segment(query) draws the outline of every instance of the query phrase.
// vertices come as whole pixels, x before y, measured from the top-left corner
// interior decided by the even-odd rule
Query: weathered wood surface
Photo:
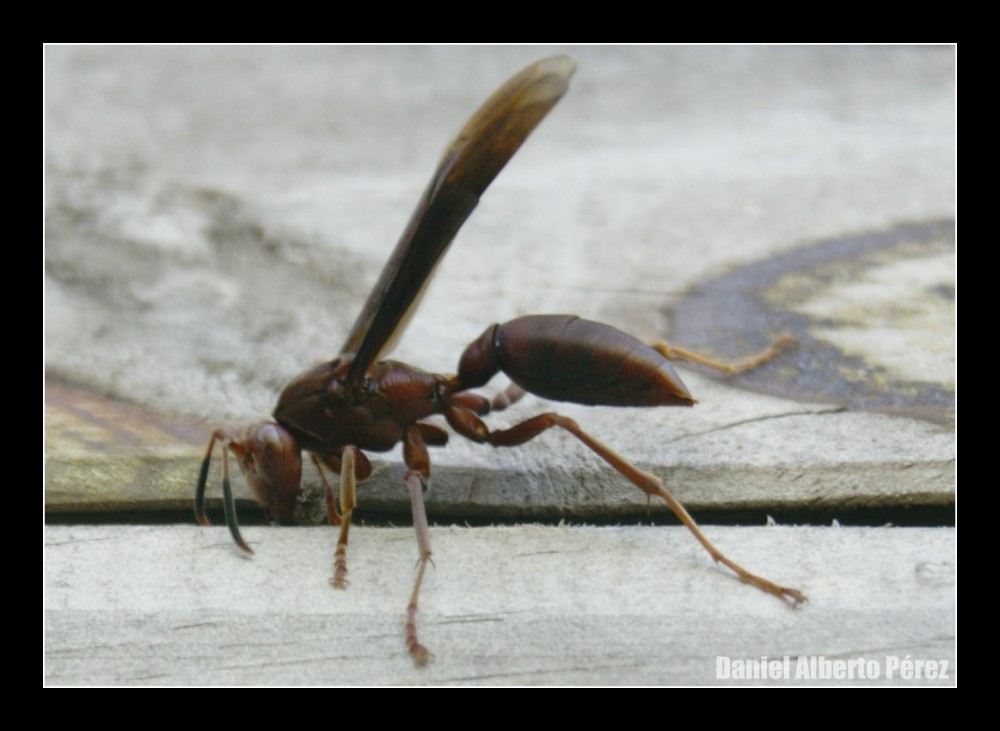
[[[47,117],[46,366],[51,382],[78,385],[89,403],[50,397],[47,504],[51,510],[86,509],[86,503],[185,501],[188,465],[215,426],[241,427],[267,417],[283,384],[319,359],[333,357],[405,223],[446,141],[490,91],[515,70],[545,53],[570,52],[580,63],[569,92],[495,182],[460,234],[394,358],[440,373],[454,370],[460,351],[489,324],[527,313],[570,312],[615,325],[648,340],[670,338],[729,358],[743,355],[787,327],[801,344],[753,375],[730,382],[687,370],[682,375],[699,403],[694,409],[632,410],[558,407],[642,466],[666,475],[694,504],[861,503],[939,504],[953,499],[955,345],[953,226],[955,202],[954,54],[951,49],[276,48],[50,47],[46,54]],[[510,490],[500,501],[569,507],[617,485],[567,435],[549,434],[524,448],[496,451],[456,442],[432,454],[442,500],[461,503]],[[719,308],[718,293],[700,288],[739,272],[751,272],[759,298]],[[490,424],[504,425],[552,406],[529,399]],[[393,476],[367,490],[371,501],[399,493]],[[811,255],[851,235],[862,243],[824,257]],[[106,401],[137,404],[136,414],[102,413]],[[784,261],[783,276],[753,267]],[[633,499],[629,488],[597,504]],[[734,324],[718,321],[735,311],[749,318]],[[931,413],[937,421],[893,417]],[[716,312],[719,320],[699,322],[700,312]]]
[[[452,371],[461,349],[489,323],[528,313],[571,312],[653,339],[666,338],[735,358],[788,328],[800,345],[751,376],[729,380],[682,370],[697,407],[648,411],[557,407],[640,466],[658,473],[692,509],[895,516],[931,509],[946,517],[955,497],[955,57],[949,48],[298,48],[49,47],[46,51],[46,333],[45,507],[48,514],[140,515],[189,509],[194,477],[210,430],[266,419],[282,386],[302,369],[335,353],[407,218],[445,142],[489,91],[516,69],[545,53],[570,52],[580,64],[569,93],[488,192],[458,239],[395,357],[434,371]],[[254,563],[201,547],[207,533],[186,528],[50,528],[46,528],[47,683],[662,682],[714,683],[714,655],[780,654],[954,656],[954,536],[951,530],[822,529],[717,531],[724,548],[757,570],[802,586],[813,601],[794,612],[706,568],[689,537],[672,529],[629,536],[550,529],[554,546],[526,550],[538,528],[434,532],[438,559],[425,600],[424,635],[439,659],[422,675],[396,653],[401,605],[413,566],[410,532],[358,531],[349,593],[329,596],[322,575],[329,561],[328,532],[254,532],[263,553]],[[643,517],[643,497],[566,434],[551,433],[519,449],[493,450],[459,441],[432,453],[434,476],[427,507],[442,520],[541,519],[612,520]],[[361,491],[361,510],[407,515],[397,454],[390,454]],[[283,580],[318,613],[242,608],[248,587],[278,603]],[[226,570],[239,576],[218,586],[243,601],[182,602],[190,586]],[[536,583],[476,588],[469,580],[493,566]],[[531,398],[489,422],[500,427],[554,406]],[[646,604],[650,581],[687,576],[685,555],[694,573]],[[587,603],[598,580],[615,594],[607,612]],[[551,593],[585,608],[525,609]],[[648,567],[650,555],[667,557],[633,586],[621,567]],[[329,658],[332,645],[331,673],[312,676],[301,658]],[[370,590],[385,596],[378,609],[349,603]],[[475,565],[459,582],[444,579],[466,555]],[[88,604],[117,581],[130,596]],[[273,648],[278,658],[242,648],[241,635]],[[351,673],[334,662],[338,652],[353,656]],[[564,665],[558,643],[577,640]],[[531,572],[508,563],[532,554]],[[737,619],[749,613],[750,642]]]
[[[682,528],[502,527],[433,529],[435,563],[426,580],[419,619],[420,638],[435,654],[428,667],[416,668],[405,653],[402,626],[416,552],[411,529],[360,529],[352,531],[349,586],[343,593],[328,586],[335,532],[330,528],[246,529],[257,556],[248,561],[231,549],[225,528],[49,526],[46,530],[45,681],[50,684],[248,684],[252,685],[449,684],[525,685],[530,684],[715,684],[718,658],[750,660],[812,657],[879,667],[878,678],[829,679],[821,677],[777,679],[769,683],[956,684],[956,543],[953,529],[831,528],[708,528],[711,538],[745,566],[806,591],[810,601],[795,610],[741,582],[713,564]],[[947,664],[948,678],[907,680],[889,673],[896,659]]]

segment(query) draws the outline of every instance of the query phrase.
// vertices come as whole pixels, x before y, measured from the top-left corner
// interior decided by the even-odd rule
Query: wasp
[[[638,407],[691,406],[696,403],[669,361],[692,360],[731,372],[750,368],[772,358],[788,339],[778,339],[768,350],[730,367],[663,344],[649,345],[609,325],[569,315],[534,315],[490,326],[463,352],[455,375],[432,374],[401,362],[380,359],[400,337],[437,265],[486,189],[530,134],[566,92],[576,62],[563,55],[537,61],[512,77],[482,104],[448,147],[417,207],[336,358],[303,372],[284,388],[273,414],[274,421],[251,426],[239,439],[217,429],[210,438],[196,486],[195,513],[199,524],[208,525],[204,507],[208,471],[217,442],[222,447],[222,482],[226,523],[237,546],[249,555],[253,552],[240,533],[230,481],[229,452],[236,458],[252,494],[273,522],[291,524],[300,491],[303,451],[310,454],[323,484],[329,522],[339,527],[331,584],[338,589],[346,587],[348,534],[357,500],[356,487],[373,469],[365,452],[386,452],[401,443],[418,549],[416,575],[406,611],[404,642],[415,663],[424,664],[431,654],[417,636],[418,598],[424,574],[431,557],[430,533],[423,498],[431,477],[429,447],[444,447],[450,433],[425,419],[440,414],[459,436],[498,448],[516,447],[556,426],[570,433],[648,496],[661,498],[711,555],[743,580],[794,605],[806,600],[802,593],[754,575],[729,559],[706,538],[683,506],[666,490],[658,477],[639,469],[565,416],[552,412],[540,414],[505,429],[491,430],[482,418],[512,405],[528,392],[549,400],[592,405]],[[502,372],[512,383],[492,400],[472,392]],[[324,467],[339,474],[339,495],[326,478]]]

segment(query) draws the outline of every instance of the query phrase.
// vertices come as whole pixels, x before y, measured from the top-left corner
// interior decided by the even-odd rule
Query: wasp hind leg
[[[698,353],[679,347],[669,345],[666,341],[652,342],[650,346],[669,360],[682,361],[701,365],[731,376],[754,369],[768,362],[778,356],[782,351],[796,342],[795,338],[788,334],[782,334],[774,339],[768,347],[758,352],[731,363],[726,363]]]
[[[514,447],[529,441],[553,426],[557,426],[571,433],[623,476],[650,496],[657,496],[664,500],[676,516],[689,530],[715,561],[729,568],[742,580],[793,605],[806,601],[806,597],[798,590],[781,586],[764,578],[751,573],[728,558],[707,539],[683,505],[664,488],[661,480],[653,474],[640,470],[616,452],[582,430],[574,420],[555,413],[544,413],[507,429],[491,432],[480,419],[470,412],[454,407],[445,412],[450,424],[457,431],[471,440],[497,447]]]

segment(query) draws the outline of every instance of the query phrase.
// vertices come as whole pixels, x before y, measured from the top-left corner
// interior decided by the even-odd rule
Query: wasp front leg
[[[317,468],[324,490],[328,519],[332,525],[339,525],[340,529],[333,562],[333,574],[329,581],[333,587],[341,589],[346,588],[348,571],[346,557],[349,532],[353,511],[357,503],[356,487],[358,480],[363,480],[370,474],[371,466],[366,456],[355,447],[349,445],[342,450],[339,456],[327,455],[326,461],[335,465],[339,462],[340,474],[339,507],[338,511],[333,489],[326,477],[319,459],[313,454],[313,461]]]

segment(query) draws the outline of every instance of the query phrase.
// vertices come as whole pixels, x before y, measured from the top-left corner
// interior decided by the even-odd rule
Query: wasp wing
[[[576,63],[567,56],[556,56],[538,61],[512,77],[484,102],[450,144],[400,239],[356,321],[340,353],[355,356],[346,378],[350,382],[360,380],[369,366],[398,340],[415,310],[436,266],[461,226],[476,206],[481,195],[534,129],[564,94]]]

